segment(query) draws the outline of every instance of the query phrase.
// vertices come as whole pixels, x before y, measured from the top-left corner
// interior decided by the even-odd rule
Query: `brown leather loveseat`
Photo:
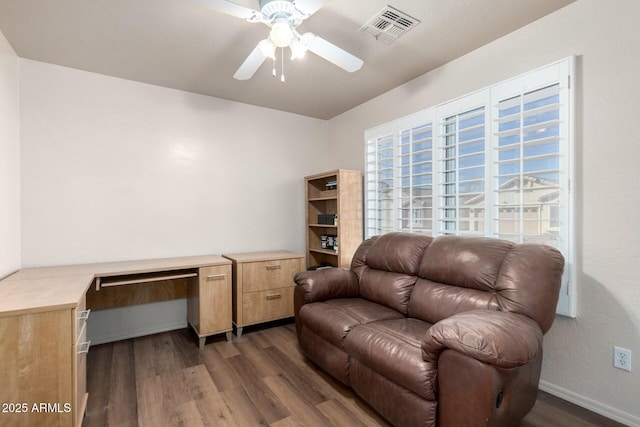
[[[499,239],[446,236],[436,238],[408,233],[389,233],[363,242],[354,256],[350,270],[334,268],[300,273],[296,276],[295,317],[299,343],[306,356],[341,382],[349,386],[391,423],[398,426],[513,426],[527,414],[535,403],[541,367],[543,334],[548,331],[554,319],[564,263],[562,255],[555,248],[534,244],[517,244]]]

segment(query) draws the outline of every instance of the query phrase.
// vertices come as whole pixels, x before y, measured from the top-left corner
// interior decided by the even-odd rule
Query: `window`
[[[543,243],[559,248],[568,262],[557,313],[575,316],[575,292],[570,279],[573,251],[572,245],[571,214],[572,91],[570,84],[574,59],[569,58],[468,95],[369,130],[365,133],[366,151],[366,237],[394,231],[402,231],[440,235],[470,235],[489,236],[525,243]]]

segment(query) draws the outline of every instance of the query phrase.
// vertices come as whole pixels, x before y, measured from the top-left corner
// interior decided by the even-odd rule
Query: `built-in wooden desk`
[[[86,341],[87,300],[93,298],[96,305],[122,305],[123,300],[103,302],[101,296],[118,289],[126,292],[170,280],[181,279],[189,280],[186,290],[188,320],[198,335],[201,349],[207,336],[224,332],[231,341],[232,322],[231,261],[220,256],[212,255],[146,260],[32,268],[26,268],[0,281],[0,389],[0,425],[15,425],[80,426],[86,407],[86,356],[90,343]],[[126,296],[124,302],[140,303],[139,297]]]

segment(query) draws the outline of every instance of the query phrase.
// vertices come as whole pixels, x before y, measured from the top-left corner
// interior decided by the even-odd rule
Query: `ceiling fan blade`
[[[199,2],[204,4],[214,10],[252,22],[256,22],[261,15],[260,12],[226,0],[198,0]]]
[[[297,9],[305,15],[310,16],[319,10],[323,6],[329,1],[327,0],[295,0],[295,5]]]
[[[251,78],[263,63],[267,57],[265,56],[260,47],[260,42],[249,55],[235,73],[233,77],[238,80],[247,80]]]
[[[312,33],[305,33],[302,37],[302,43],[306,46],[308,50],[325,59],[339,67],[349,72],[354,72],[359,70],[363,64],[363,60],[353,55],[339,47]]]

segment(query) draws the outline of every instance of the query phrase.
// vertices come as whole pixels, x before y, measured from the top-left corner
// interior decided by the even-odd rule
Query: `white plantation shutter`
[[[485,218],[485,176],[486,172],[485,145],[485,124],[486,116],[485,107],[481,106],[458,114],[447,116],[442,123],[442,128],[440,150],[440,194],[441,201],[440,234],[476,234],[483,235],[485,230],[484,222]]]
[[[366,215],[366,233],[368,237],[394,231],[394,220],[393,216],[395,203],[394,196],[394,137],[391,129],[378,129],[379,135],[373,136],[367,142],[366,184],[365,205]]]
[[[571,154],[572,92],[570,86],[570,77],[572,73],[572,60],[565,60],[495,86],[491,88],[493,115],[492,127],[494,156],[493,179],[494,203],[492,207],[493,236],[521,243],[542,243],[558,248],[563,254],[567,262],[558,307],[558,313],[575,317],[575,291],[572,278],[573,256],[570,185],[572,170]]]
[[[569,82],[573,71],[573,57],[373,129],[366,131],[366,237],[394,231],[418,232],[433,235],[473,235],[490,236],[522,243],[543,243],[559,248],[567,261],[557,313],[575,316],[575,285],[572,280],[573,268],[572,199],[571,192],[573,97]]]
[[[496,187],[497,196],[496,213],[496,235],[501,238],[513,240],[517,242],[539,242],[556,246],[557,241],[561,239],[559,232],[560,184],[561,176],[560,157],[559,83],[498,102],[497,136]]]
[[[398,207],[399,230],[409,232],[431,233],[433,224],[433,136],[432,123],[428,122],[400,131],[399,140],[399,148],[398,176],[400,203]]]
[[[432,208],[433,204],[433,109],[427,109],[391,123],[367,131],[365,135],[366,144],[365,221],[365,236],[369,237],[399,230],[411,232],[431,233],[433,218]]]

